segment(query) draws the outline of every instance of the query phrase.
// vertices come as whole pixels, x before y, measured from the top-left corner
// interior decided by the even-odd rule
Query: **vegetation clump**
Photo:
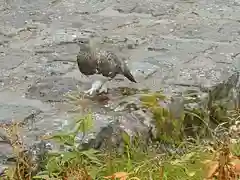
[[[157,179],[166,180],[203,180],[201,179],[236,180],[240,175],[240,142],[232,143],[229,136],[225,136],[225,139],[218,138],[215,134],[212,124],[212,117],[221,119],[224,113],[224,118],[228,117],[229,122],[239,119],[240,115],[238,110],[232,111],[225,109],[222,112],[220,106],[214,105],[220,111],[215,111],[215,116],[209,107],[201,104],[197,106],[193,105],[198,97],[194,96],[195,100],[189,99],[183,99],[183,109],[177,116],[172,114],[169,105],[169,99],[160,92],[148,93],[140,96],[142,110],[150,111],[157,131],[155,138],[151,144],[143,149],[139,138],[132,139],[125,131],[121,133],[124,144],[122,154],[115,148],[109,148],[105,150],[91,148],[87,149],[82,148],[79,138],[79,133],[83,139],[93,127],[93,118],[91,112],[82,117],[77,117],[73,127],[66,131],[43,137],[42,140],[50,140],[60,145],[63,149],[56,152],[50,151],[46,153],[34,155],[23,147],[18,129],[18,125],[14,124],[7,127],[3,127],[6,131],[8,136],[9,142],[13,147],[15,155],[15,166],[6,170],[3,178],[11,180],[31,179],[52,180],[71,180],[69,179],[86,180],[116,179],[125,180],[129,179],[141,180],[153,180]],[[157,148],[152,148],[156,145],[163,142],[173,144],[178,148],[184,147],[184,153],[175,153],[159,152]],[[206,142],[204,138],[210,134],[212,144]],[[191,135],[191,141],[188,140]],[[221,125],[220,122],[216,125]]]

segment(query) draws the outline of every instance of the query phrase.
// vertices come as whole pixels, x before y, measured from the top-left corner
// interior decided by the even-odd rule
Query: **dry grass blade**
[[[164,176],[164,167],[162,167],[164,166],[160,167],[160,180],[163,180]]]
[[[216,174],[219,167],[218,162],[216,161],[212,161],[214,162],[207,162],[209,167],[209,169],[207,173],[207,179],[209,179],[214,178],[212,177]]]
[[[140,179],[136,177],[132,177],[128,180],[140,180]]]
[[[108,176],[103,177],[106,179],[116,179],[117,178],[121,180],[126,180],[128,178],[129,174],[130,173],[122,172],[115,172],[117,173],[112,174],[114,175]]]
[[[70,167],[72,168],[67,168],[64,173],[64,180],[70,180],[74,179],[79,180],[92,180],[92,179],[85,168],[77,167],[74,168]]]
[[[7,135],[7,138],[9,143],[12,147],[13,148],[13,152],[16,158],[16,162],[15,167],[8,169],[6,173],[7,177],[11,180],[31,180],[31,175],[34,168],[34,165],[31,160],[32,160],[25,149],[22,139],[19,132],[19,127],[20,127],[18,123],[17,123],[14,122],[9,125],[3,124],[0,127],[3,128]]]
[[[234,159],[236,159],[236,157],[232,156],[230,152],[230,146],[229,148],[230,141],[228,140],[229,141],[225,141],[222,147],[223,148],[220,148],[218,156],[216,160],[211,161],[209,160],[206,162],[204,163],[208,164],[209,169],[207,173],[207,179],[212,180],[215,178],[217,178],[217,180],[237,180],[238,172],[236,166],[237,168],[240,164],[234,163]]]
[[[126,179],[133,180],[141,180],[137,177],[133,177],[129,178],[129,177],[131,173],[121,172],[115,172],[117,173],[112,174],[114,175],[108,176],[103,177],[106,179],[110,179],[115,180],[116,178],[120,180],[128,180]]]

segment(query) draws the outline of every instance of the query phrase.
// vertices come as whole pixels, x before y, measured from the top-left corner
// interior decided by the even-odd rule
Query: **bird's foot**
[[[102,87],[103,86],[103,82],[101,81],[95,81],[92,85],[92,87],[88,90],[84,91],[85,94],[92,96],[92,95],[97,93]]]
[[[91,88],[91,89],[84,91],[84,94],[90,95],[90,96],[94,94],[96,91],[95,90]]]
[[[100,93],[108,93],[108,88],[105,82],[98,91]]]

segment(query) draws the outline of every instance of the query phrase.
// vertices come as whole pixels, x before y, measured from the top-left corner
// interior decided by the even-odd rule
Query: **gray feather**
[[[92,49],[90,44],[90,40],[86,38],[82,38],[76,40],[80,47],[80,51],[77,56],[77,62],[80,72],[86,75],[101,74],[106,77],[113,78],[118,74],[122,74],[123,75],[131,81],[136,83],[136,81],[124,61],[117,57],[113,52],[100,50],[94,50]]]

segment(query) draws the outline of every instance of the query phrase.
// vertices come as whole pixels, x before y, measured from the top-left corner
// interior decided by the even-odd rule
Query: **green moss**
[[[125,87],[121,88],[119,88],[122,95],[127,96],[133,95],[137,93],[139,90],[137,89]]]
[[[156,92],[158,93],[145,94],[140,97],[140,99],[142,103],[143,108],[147,108],[148,109],[152,112],[155,126],[156,126],[157,132],[157,140],[163,141],[168,143],[179,144],[182,139],[181,135],[182,123],[182,119],[178,120],[171,118],[173,117],[169,111],[169,110],[164,107],[163,107],[159,104],[167,99],[161,92]]]

